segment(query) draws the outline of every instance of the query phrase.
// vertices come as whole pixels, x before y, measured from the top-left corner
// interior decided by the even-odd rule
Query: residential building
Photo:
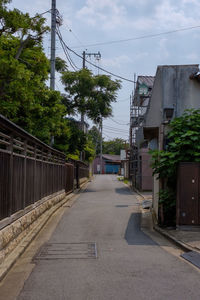
[[[120,155],[116,155],[104,154],[102,156],[102,174],[118,174],[120,169],[121,163]],[[95,159],[94,158],[93,166],[94,174],[100,174],[100,163],[101,163],[100,159],[100,155],[97,155]]]
[[[163,150],[167,144],[166,133],[169,131],[168,124],[174,117],[178,117],[182,115],[186,109],[196,109],[200,108],[200,87],[199,64],[195,65],[174,65],[158,66],[153,86],[152,93],[147,112],[143,121],[143,135],[145,140],[148,141],[148,148]],[[154,213],[158,218],[158,194],[160,187],[160,183],[156,176],[154,176],[153,193],[153,209]]]
[[[134,188],[141,190],[152,190],[152,170],[150,167],[150,156],[147,149],[148,143],[145,142],[143,134],[143,123],[149,106],[154,80],[154,76],[138,76],[137,81],[135,85],[134,93],[131,98],[130,113],[130,176],[132,180],[132,184]]]

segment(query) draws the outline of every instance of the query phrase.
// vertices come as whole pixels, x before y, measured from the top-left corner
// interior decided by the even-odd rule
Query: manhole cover
[[[97,252],[96,243],[89,243],[84,242],[80,243],[48,243],[43,246],[36,255],[33,260],[33,261],[42,260],[47,260],[68,259],[93,259],[97,258]]]
[[[184,253],[180,256],[187,260],[191,263],[193,264],[200,269],[200,253],[194,251],[191,251]]]

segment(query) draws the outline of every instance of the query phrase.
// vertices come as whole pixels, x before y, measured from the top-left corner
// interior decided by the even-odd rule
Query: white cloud
[[[192,62],[196,62],[199,61],[199,55],[198,54],[193,52],[194,53],[190,53],[185,56],[186,59]]]
[[[97,26],[104,29],[113,29],[120,25],[124,22],[126,22],[127,18],[126,16],[127,14],[125,6],[121,5],[118,0],[87,0],[85,6],[84,6],[77,12],[76,17],[81,20],[84,21],[90,25]]]
[[[191,17],[187,15],[187,11],[185,10],[180,6],[175,6],[171,4],[169,0],[164,0],[161,4],[157,5],[155,9],[155,14],[154,19],[155,17],[155,22],[159,27],[164,28],[171,29],[195,25],[197,20],[196,21],[194,17]]]
[[[144,59],[148,57],[150,56],[148,55],[150,55],[148,51],[143,51],[145,52],[139,52],[135,54],[134,55],[134,61],[139,61],[140,62]]]
[[[200,8],[200,0],[181,0],[177,1],[167,0],[157,1],[153,4],[154,1],[140,0],[136,1],[102,0],[103,1],[95,0],[87,0],[85,5],[77,12],[76,17],[81,21],[104,30],[105,31],[117,29],[121,30],[126,29],[127,31],[132,30],[143,32],[152,30],[156,31],[156,29],[161,30],[159,29],[165,30],[196,25],[200,16],[200,10],[193,8]],[[134,10],[134,7],[143,6],[145,12],[137,14],[136,10]],[[129,12],[129,7],[131,7]]]
[[[182,0],[182,4],[187,4],[200,6],[199,0]]]
[[[105,67],[114,67],[118,68],[122,67],[122,65],[129,63],[133,62],[132,61],[129,57],[125,55],[120,55],[122,56],[118,56],[113,58],[102,59],[102,65]]]
[[[51,0],[44,1],[38,0],[36,0],[30,4],[30,1],[24,1],[12,0],[10,7],[15,7],[19,9],[19,10],[26,11],[30,13],[30,15],[33,15],[37,13],[41,13],[50,9],[51,7]]]
[[[161,59],[165,59],[169,57],[168,44],[168,39],[164,38],[162,38],[159,42],[159,50],[160,56],[163,58]]]

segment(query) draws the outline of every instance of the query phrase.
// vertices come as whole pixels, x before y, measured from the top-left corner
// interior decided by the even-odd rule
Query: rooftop
[[[153,87],[153,85],[155,77],[153,76],[138,76],[138,83],[140,84],[144,84],[149,87]]]
[[[108,154],[104,154],[101,156],[105,159],[113,161],[119,161],[120,163],[121,160],[120,155],[112,155]]]

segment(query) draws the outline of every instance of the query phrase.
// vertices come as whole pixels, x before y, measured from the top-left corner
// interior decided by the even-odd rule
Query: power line
[[[91,44],[87,44],[83,46],[85,47],[92,47],[106,45],[121,43],[131,41],[144,39],[149,38],[157,37],[159,36],[171,34],[179,32],[186,31],[194,29],[200,28],[200,25],[196,25],[198,26],[187,27],[180,29],[173,30],[165,32],[163,32],[156,34],[152,34],[136,37],[126,39],[116,40],[106,42],[102,42]],[[75,46],[71,48],[77,49],[75,48],[80,48],[80,46]]]
[[[103,135],[107,136],[108,138],[112,140],[114,138],[112,138],[105,133],[103,131]]]
[[[81,45],[83,48],[84,46],[84,45],[79,38],[72,30],[65,22],[64,24],[64,26],[65,24],[68,29],[71,34],[72,32],[72,34],[75,38]]]
[[[130,137],[126,134],[114,132],[110,132],[106,130],[106,134],[110,134],[108,135],[113,134],[115,136],[119,137],[119,136],[124,138],[128,138]],[[104,130],[104,135],[105,133],[105,128]]]
[[[38,17],[39,16],[41,16],[47,13],[51,13],[51,9],[48,10],[42,13],[38,14],[37,14],[33,17],[30,19],[34,19]]]
[[[38,15],[40,15],[41,16],[47,13],[51,13],[51,9],[48,10]]]
[[[113,76],[129,82],[134,83],[134,81],[123,77],[119,75],[117,75],[109,71],[108,71],[101,67],[96,65],[95,64],[91,62],[86,59],[85,60],[85,61],[96,68],[98,68],[98,69],[103,71],[104,72],[109,74]],[[57,34],[64,44],[67,49],[74,54],[83,60],[83,56],[80,55],[66,45],[66,44],[63,40],[62,35],[57,32]]]
[[[104,129],[112,132],[121,133],[127,134],[129,132],[127,130],[115,129],[110,128],[103,126],[106,128]]]
[[[128,98],[121,100],[117,100],[117,102],[126,102],[131,99],[130,98],[129,96]]]
[[[126,134],[119,133],[115,132],[110,132],[106,130],[106,131],[104,129],[104,133],[105,135],[105,131],[107,135],[110,135],[111,134],[118,137],[120,137],[118,136],[122,137],[120,136],[128,138],[129,136]]]
[[[57,30],[59,34],[59,35],[57,33],[57,35],[58,35],[60,43],[65,54],[67,59],[71,66],[74,70],[75,71],[79,69],[76,65],[71,58],[69,53],[65,45],[60,37],[61,34],[58,26],[57,25]]]
[[[126,129],[122,128],[123,129],[114,127],[107,125],[104,126],[110,129],[117,130],[126,131]]]
[[[129,123],[123,124],[125,123],[121,123],[117,121],[110,117],[109,119],[116,123],[117,124],[125,126],[129,125]]]

